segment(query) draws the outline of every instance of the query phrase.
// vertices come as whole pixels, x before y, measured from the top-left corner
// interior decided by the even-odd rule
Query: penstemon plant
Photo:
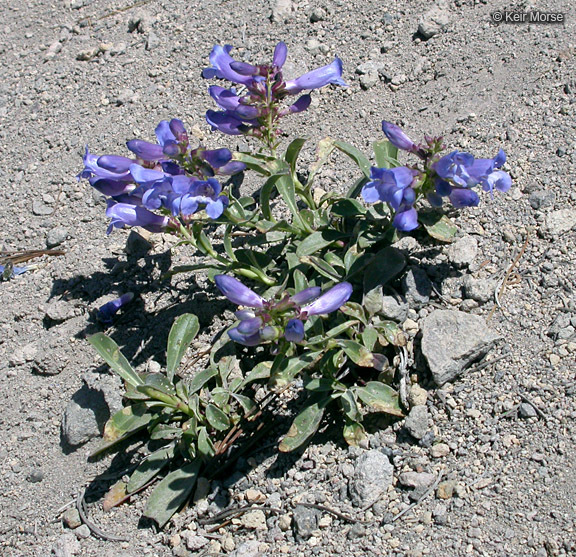
[[[318,430],[327,407],[333,407],[342,416],[344,440],[355,446],[367,437],[362,423],[367,413],[378,412],[401,418],[407,406],[403,383],[412,346],[399,324],[384,317],[383,292],[407,265],[403,255],[391,245],[403,234],[420,228],[435,240],[449,243],[457,228],[439,209],[447,198],[456,209],[479,205],[477,190],[506,192],[511,186],[510,176],[501,169],[506,158],[501,149],[493,159],[478,159],[468,152],[446,152],[441,138],[427,137],[416,144],[401,128],[385,120],[381,125],[386,138],[373,144],[376,167],[358,148],[330,137],[319,141],[314,162],[306,171],[297,161],[306,139],[296,137],[280,155],[282,118],[308,109],[312,90],[332,84],[345,87],[340,60],[286,82],[281,71],[288,53],[284,42],[276,46],[271,64],[253,65],[233,60],[230,46],[214,46],[204,78],[232,81],[231,89],[212,84],[208,91],[220,110],[208,110],[205,118],[213,130],[229,135],[243,135],[255,142],[254,152],[233,153],[225,148],[213,150],[192,146],[181,120],[162,121],[156,128],[157,144],[135,139],[127,142],[131,156],[85,154],[81,178],[87,178],[92,186],[107,197],[108,230],[134,226],[174,235],[204,255],[202,264],[176,268],[172,272],[205,270],[220,292],[237,307],[235,320],[209,350],[207,367],[189,377],[177,370],[199,327],[196,317],[185,313],[176,320],[168,338],[166,373],[136,374],[110,338],[100,332],[88,339],[112,368],[125,380],[127,406],[109,420],[99,454],[134,434],[147,434],[152,451],[132,474],[131,480],[110,492],[113,505],[157,481],[145,513],[162,527],[186,501],[198,476],[215,468],[241,433],[244,424],[262,417],[262,402],[256,401],[254,386],[265,386],[271,396],[299,384],[307,395],[278,449],[289,452],[305,445]],[[337,151],[349,157],[359,168],[359,177],[342,193],[314,189],[315,176]],[[262,181],[257,195],[235,198],[221,179],[242,172],[254,172]],[[107,325],[130,294],[103,309],[101,321]],[[213,245],[209,232],[222,224],[225,230],[220,245]],[[412,163],[401,166],[398,159],[399,150],[415,157]],[[224,347],[236,346],[235,356],[220,356]]]

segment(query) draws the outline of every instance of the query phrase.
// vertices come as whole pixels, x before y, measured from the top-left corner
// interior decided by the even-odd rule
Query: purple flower
[[[205,181],[195,180],[190,180],[187,190],[180,195],[177,193],[171,197],[170,202],[172,213],[175,216],[179,214],[186,216],[193,214],[201,207],[205,209],[208,216],[213,219],[219,218],[227,207],[229,203],[228,197],[221,194],[222,188],[220,184],[217,180],[211,178]]]
[[[383,121],[382,124],[382,129],[387,138],[393,145],[399,149],[414,152],[418,151],[418,146],[407,136],[401,128],[396,125],[389,122]]]
[[[284,332],[284,336],[289,342],[293,342],[297,343],[302,341],[305,335],[304,326],[303,322],[299,319],[294,318],[289,320],[287,324]]]
[[[224,296],[237,305],[242,305],[255,308],[264,308],[265,300],[235,278],[225,275],[216,275],[214,279],[217,286]]]
[[[301,308],[301,313],[307,316],[313,315],[326,314],[335,311],[348,301],[352,293],[353,289],[351,284],[347,282],[343,282],[336,285],[310,304]]]
[[[103,323],[107,325],[112,323],[115,315],[120,309],[124,305],[132,301],[134,297],[134,293],[129,292],[124,294],[118,298],[107,303],[101,306],[97,311],[97,319]]]
[[[113,200],[109,200],[106,215],[112,220],[106,233],[110,234],[113,228],[122,228],[125,226],[139,226],[151,232],[162,232],[168,224],[169,220],[167,217],[155,214],[143,207],[126,203],[118,203]]]
[[[22,274],[28,271],[29,270],[29,266],[14,266],[10,269],[9,267],[9,276],[4,277],[4,273],[6,272],[6,268],[7,269],[5,265],[0,265],[0,277],[6,279]]]
[[[311,100],[309,95],[303,95],[284,109],[280,107],[280,102],[289,96],[298,94],[304,90],[316,89],[331,83],[346,86],[342,78],[342,62],[337,58],[330,64],[287,82],[283,78],[282,71],[287,55],[287,46],[282,41],[276,45],[271,65],[254,65],[236,61],[230,56],[231,46],[215,46],[210,55],[211,66],[203,71],[203,77],[224,79],[246,87],[246,94],[240,97],[235,88],[226,89],[219,86],[210,86],[209,91],[221,111],[207,111],[206,119],[213,129],[229,135],[253,135],[270,144],[278,131],[276,125],[278,119],[284,116],[304,111],[309,107]]]
[[[310,90],[317,89],[329,84],[334,84],[346,87],[347,85],[342,78],[342,62],[338,57],[332,63],[307,73],[293,80],[287,81],[284,88],[289,93],[294,95],[299,93],[304,90]]]
[[[240,323],[228,331],[231,340],[247,346],[254,346],[264,342],[277,341],[282,337],[289,342],[299,343],[303,341],[305,335],[304,322],[309,316],[313,315],[329,313],[337,310],[348,300],[352,292],[352,286],[348,283],[338,284],[322,295],[320,287],[310,287],[292,296],[285,295],[282,299],[276,302],[265,300],[236,279],[225,275],[215,275],[215,280],[217,287],[231,302],[253,308],[252,310],[240,310],[235,313]],[[315,301],[303,307],[299,306],[315,299]]]

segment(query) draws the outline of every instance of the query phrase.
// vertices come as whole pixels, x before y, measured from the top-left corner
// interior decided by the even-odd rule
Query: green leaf
[[[355,162],[366,177],[370,178],[370,171],[371,165],[368,159],[360,150],[353,146],[345,142],[338,140],[334,142],[335,147],[348,156]]]
[[[132,493],[140,489],[158,475],[171,460],[174,456],[174,445],[171,444],[152,453],[141,462],[131,476],[127,488],[127,493]]]
[[[362,334],[362,343],[368,350],[372,351],[378,339],[378,333],[374,327],[368,325],[365,329]]]
[[[309,283],[306,277],[303,272],[296,268],[293,273],[293,277],[294,287],[295,293],[301,292],[303,290],[309,287]]]
[[[357,303],[349,301],[341,307],[340,310],[344,314],[359,320],[366,325],[368,321],[365,311],[362,305]]]
[[[406,346],[407,342],[407,338],[405,333],[399,326],[398,324],[392,321],[384,321],[378,324],[378,329],[383,335],[386,340],[391,344],[395,346]]]
[[[281,354],[274,361],[270,374],[269,387],[274,390],[282,388],[291,382],[298,374],[301,371],[313,363],[322,352],[317,350],[316,352],[306,352],[300,356],[289,358]]]
[[[209,458],[213,457],[215,453],[215,449],[211,439],[205,427],[200,427],[198,430],[198,439],[197,441],[198,453],[205,458]]]
[[[218,374],[217,368],[213,367],[209,367],[195,374],[188,385],[188,391],[190,395],[197,392],[204,387],[204,386],[210,379]]]
[[[357,446],[363,441],[367,439],[367,436],[364,428],[361,423],[353,422],[347,422],[344,427],[343,432],[343,436],[348,445],[353,446]]]
[[[264,155],[235,152],[233,159],[242,162],[249,168],[265,176],[269,176],[276,173],[280,170],[277,159]],[[284,169],[287,173],[288,168]]]
[[[377,411],[394,415],[402,418],[404,415],[400,407],[399,397],[397,392],[389,386],[377,381],[370,381],[365,386],[356,388],[356,393],[360,400]]]
[[[270,206],[270,199],[272,192],[274,189],[277,181],[280,177],[280,175],[276,174],[268,178],[260,190],[260,205],[262,214],[266,220],[271,221],[275,223]]]
[[[91,458],[105,451],[114,445],[123,441],[129,437],[145,428],[157,419],[157,414],[148,412],[148,406],[144,403],[139,403],[128,406],[117,412],[109,419],[104,428],[102,443],[90,456]]]
[[[377,286],[368,292],[364,294],[362,303],[365,308],[371,316],[381,312],[383,307],[383,291],[382,286]]]
[[[335,215],[343,217],[356,217],[362,215],[366,213],[366,209],[358,200],[346,198],[337,200],[331,207],[331,212]]]
[[[280,444],[278,449],[282,452],[290,452],[302,446],[315,434],[319,427],[326,407],[330,402],[332,398],[323,396],[321,397],[312,396],[307,402],[307,406],[294,420],[288,432]]]
[[[276,183],[276,187],[293,216],[293,225],[300,230],[311,233],[312,231],[307,223],[301,218],[295,194],[295,188],[294,184],[289,176],[281,176]]]
[[[197,458],[192,462],[170,473],[160,481],[150,496],[145,510],[143,515],[158,522],[159,528],[163,528],[170,519],[179,509],[185,502],[190,495],[196,483],[201,465],[201,459]]]
[[[232,243],[230,236],[233,229],[233,224],[229,224],[225,227],[225,231],[223,237],[223,243],[225,251],[228,256],[232,261],[236,261],[236,257],[235,252],[233,248]]]
[[[151,387],[152,387],[156,390],[169,395],[176,395],[176,390],[173,383],[170,382],[163,374],[159,373],[151,373],[146,375],[145,380],[145,385]]]
[[[351,199],[355,199],[360,193],[364,185],[369,182],[369,177],[363,175],[353,183],[351,187],[348,190],[346,197]]]
[[[309,265],[319,272],[323,276],[327,278],[338,282],[342,282],[342,275],[333,267],[321,258],[313,256],[303,256],[298,260],[301,262]]]
[[[342,384],[335,380],[330,378],[313,378],[304,382],[304,388],[310,391],[319,392],[329,392],[338,391],[342,390]]]
[[[359,323],[357,320],[349,320],[331,329],[325,333],[321,335],[313,337],[308,340],[308,345],[318,344],[319,343],[324,343],[326,339],[333,338],[337,336],[343,332],[347,331]]]
[[[114,371],[125,381],[135,387],[144,383],[141,377],[135,372],[121,352],[117,344],[109,337],[102,333],[97,333],[87,338],[88,340],[110,367]]]
[[[270,371],[272,367],[273,362],[269,361],[259,362],[250,372],[248,372],[242,383],[240,388],[243,388],[250,383],[259,380],[264,379],[268,379],[270,376]]]
[[[385,139],[383,140],[375,141],[373,144],[373,148],[378,168],[393,168],[399,166],[400,164],[397,158],[398,156],[398,149],[389,141]]]
[[[448,243],[452,242],[454,237],[458,230],[457,226],[446,216],[440,213],[432,212],[420,213],[418,219],[423,225],[429,235],[433,238],[439,241]]]
[[[230,427],[230,421],[227,415],[214,404],[210,403],[206,407],[205,411],[207,420],[213,428],[219,431],[224,431]]]
[[[345,415],[349,420],[354,422],[358,422],[362,420],[362,416],[359,410],[355,395],[352,390],[349,389],[342,393],[338,400],[341,406],[342,410]]]
[[[298,246],[296,250],[297,256],[302,257],[311,255],[339,240],[348,237],[348,235],[334,230],[328,230],[318,231],[311,234],[303,240]]]
[[[235,393],[231,393],[232,397],[237,400],[240,405],[244,411],[244,416],[251,414],[258,405],[248,396],[242,395]]]
[[[406,265],[406,260],[403,254],[398,249],[388,246],[377,253],[364,270],[364,292],[369,292],[378,286],[386,285],[400,274]]]
[[[374,361],[371,351],[357,342],[350,340],[339,340],[338,343],[344,350],[347,356],[357,365],[361,367],[373,367]]]
[[[286,151],[285,156],[285,160],[289,165],[292,173],[296,173],[296,163],[300,152],[304,144],[308,140],[305,138],[297,138],[291,142]]]

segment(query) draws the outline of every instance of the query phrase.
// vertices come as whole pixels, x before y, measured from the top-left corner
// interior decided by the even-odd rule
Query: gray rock
[[[466,236],[459,239],[450,246],[447,251],[447,255],[450,261],[457,267],[467,267],[476,259],[478,251],[478,244],[476,239],[472,236]]]
[[[359,507],[363,507],[372,503],[382,495],[386,493],[393,480],[393,466],[388,457],[378,450],[373,449],[364,453],[358,460],[356,466],[354,475],[350,482],[349,487],[350,496],[353,504]]]
[[[151,31],[148,35],[146,42],[146,50],[148,51],[152,50],[156,48],[161,45],[161,40],[157,34]]]
[[[42,482],[45,476],[44,472],[40,469],[37,469],[33,470],[27,475],[26,480],[30,483],[38,483]]]
[[[189,530],[186,530],[182,532],[181,531],[180,535],[182,539],[188,550],[193,551],[198,551],[209,543],[209,539],[203,536],[197,534],[193,531]]]
[[[82,522],[77,509],[74,507],[66,509],[62,516],[62,520],[64,524],[67,528],[74,529],[78,528],[82,523]]]
[[[384,296],[382,299],[382,307],[381,314],[386,318],[400,323],[404,322],[407,318],[409,308],[408,304],[399,302],[392,296]]]
[[[543,209],[549,207],[553,207],[555,203],[556,199],[556,195],[554,191],[548,190],[538,190],[529,195],[529,202],[532,208],[536,210]]]
[[[399,480],[400,484],[406,487],[415,488],[417,489],[426,488],[433,484],[436,478],[435,474],[424,472],[415,472],[412,471],[408,472],[404,472],[399,476]]]
[[[372,60],[363,63],[358,66],[355,70],[357,74],[361,75],[365,75],[370,74],[375,72],[377,73],[385,66],[381,63],[379,63]]]
[[[105,376],[100,380],[90,385],[90,380],[80,389],[75,393],[65,409],[62,420],[61,429],[63,441],[71,447],[76,447],[100,435],[106,422],[110,416],[122,407],[120,390],[115,377],[111,376]]]
[[[258,540],[248,540],[237,547],[236,550],[229,554],[232,557],[259,557],[263,555],[259,550],[259,546],[260,544]]]
[[[296,505],[293,514],[293,519],[292,523],[295,537],[297,541],[307,540],[318,527],[318,523],[321,513],[319,510],[301,505]]]
[[[272,7],[271,20],[274,22],[283,22],[291,16],[294,9],[292,0],[272,0]]]
[[[418,32],[425,41],[440,33],[447,27],[450,22],[451,16],[450,12],[445,8],[443,6],[437,5],[424,14],[418,25]]]
[[[369,73],[361,76],[359,81],[362,89],[367,90],[376,85],[379,81],[379,75],[377,71],[372,71]]]
[[[467,274],[463,282],[462,291],[465,298],[471,299],[483,304],[494,298],[494,293],[497,286],[496,282],[492,280],[477,279]]]
[[[115,101],[117,106],[121,106],[125,104],[131,103],[135,101],[135,93],[132,89],[124,88],[119,93]]]
[[[73,530],[73,532],[77,538],[78,539],[86,539],[90,537],[91,535],[91,531],[90,529],[87,525],[83,524]]]
[[[46,216],[50,215],[54,212],[53,208],[45,204],[38,199],[34,199],[32,206],[32,211],[34,215],[41,216]]]
[[[544,235],[554,238],[573,229],[576,225],[576,209],[572,208],[566,208],[568,209],[563,209],[549,213],[546,217],[543,229]]]
[[[62,322],[68,320],[74,316],[74,307],[69,303],[63,300],[54,300],[48,304],[45,312],[45,316],[51,320],[57,322]]]
[[[46,240],[46,244],[48,248],[52,248],[59,245],[65,241],[68,235],[68,230],[63,227],[59,226],[50,230],[47,235]]]
[[[453,310],[436,310],[421,321],[422,338],[421,345],[421,350],[435,382],[440,386],[454,379],[465,371],[473,362],[486,355],[500,336],[489,329],[484,319],[476,315],[472,315]]]
[[[414,406],[410,411],[405,421],[404,426],[409,433],[415,438],[419,440],[425,436],[428,430],[428,424],[429,414],[426,407],[422,405],[420,406]]]
[[[310,16],[310,20],[312,23],[319,22],[325,20],[327,15],[325,10],[321,7],[315,7]]]
[[[73,533],[66,533],[61,535],[55,544],[52,549],[52,554],[56,557],[69,557],[80,554],[81,550],[80,544],[76,537]]]
[[[410,267],[408,271],[402,280],[402,284],[406,299],[410,306],[419,307],[429,302],[432,288],[432,284],[425,271],[417,267]]]
[[[538,415],[535,409],[531,404],[527,403],[523,402],[525,403],[521,403],[518,409],[518,413],[521,418],[525,419],[537,417]]]

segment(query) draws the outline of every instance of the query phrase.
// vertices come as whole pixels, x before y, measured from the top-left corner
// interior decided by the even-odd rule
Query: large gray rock
[[[490,330],[482,317],[452,310],[435,310],[421,322],[422,338],[421,347],[422,353],[429,367],[435,382],[441,386],[459,376],[475,361],[487,354],[494,344],[501,337],[496,333]]]
[[[429,415],[426,406],[422,405],[419,405],[412,408],[405,421],[405,427],[412,436],[419,440],[425,436],[428,430],[428,425]]]
[[[386,493],[393,480],[393,466],[386,455],[378,450],[373,449],[366,452],[359,458],[356,465],[355,472],[350,484],[349,488],[351,499],[353,504],[359,507],[363,507],[372,503],[382,495]]]
[[[551,212],[547,216],[544,224],[543,231],[544,235],[551,238],[556,238],[576,227],[576,209],[572,208],[568,208]]]

